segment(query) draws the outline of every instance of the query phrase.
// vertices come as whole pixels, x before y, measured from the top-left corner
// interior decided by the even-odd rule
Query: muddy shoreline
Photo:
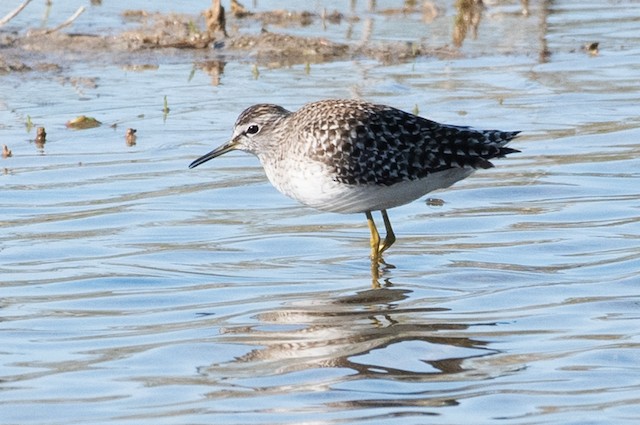
[[[85,62],[127,65],[136,64],[141,66],[186,58],[193,61],[230,60],[254,62],[262,66],[274,67],[308,63],[317,63],[358,58],[373,59],[385,63],[395,63],[423,56],[450,58],[460,56],[459,50],[449,45],[433,46],[420,42],[365,42],[361,40],[348,43],[335,42],[323,37],[304,37],[287,34],[285,28],[306,26],[318,22],[330,27],[345,21],[360,21],[358,16],[347,17],[336,11],[320,15],[310,12],[294,12],[283,10],[255,13],[244,9],[236,10],[211,19],[211,8],[197,15],[152,13],[144,10],[128,10],[122,13],[122,22],[135,23],[137,28],[110,35],[79,33],[73,31],[73,25],[63,31],[48,31],[28,29],[13,32],[0,30],[0,72],[55,71],[75,62]],[[238,27],[261,29],[257,34],[242,33]],[[391,16],[395,13],[418,13],[410,10],[378,12]]]

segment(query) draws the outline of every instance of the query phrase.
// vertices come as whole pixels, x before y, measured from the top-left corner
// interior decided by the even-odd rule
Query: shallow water
[[[582,7],[582,2],[562,1],[531,5],[530,16],[521,15],[519,2],[488,3],[476,39],[468,38],[456,59],[420,58],[407,63],[387,64],[363,58],[331,63],[269,68],[261,65],[256,79],[251,59],[226,63],[219,85],[193,63],[209,56],[157,58],[158,67],[137,72],[126,66],[73,62],[59,72],[14,73],[0,76],[0,143],[10,146],[14,157],[2,159],[0,210],[0,417],[5,424],[150,423],[298,424],[303,423],[414,424],[423,423],[636,423],[640,418],[639,348],[640,188],[640,47],[634,1]],[[445,203],[417,201],[389,212],[399,239],[385,258],[391,264],[380,278],[381,289],[372,289],[368,258],[368,230],[363,216],[323,213],[304,208],[277,193],[266,181],[256,159],[236,152],[189,171],[189,162],[226,140],[238,113],[252,103],[268,101],[292,108],[326,97],[355,97],[385,103],[443,122],[524,131],[512,145],[521,151],[445,191],[428,195]],[[450,2],[437,3],[441,15],[426,23],[419,14],[388,16],[357,2],[355,12],[336,1],[326,7],[367,17],[348,29],[346,24],[275,29],[345,41],[371,24],[373,40],[403,40],[421,32],[436,45],[449,39],[455,9]],[[112,28],[121,10],[108,3],[91,7],[73,29]],[[93,115],[106,124],[96,129],[71,131],[63,123],[79,114]],[[42,150],[34,145],[35,130],[25,131],[26,118],[47,129],[48,139]],[[54,4],[49,19],[60,22],[78,6]],[[137,145],[128,147],[123,135],[127,126],[138,129]],[[581,46],[599,40],[601,53],[591,56]],[[287,6],[276,1],[257,3],[260,10]],[[95,85],[72,83],[70,77],[95,78]],[[377,2],[379,9],[401,7],[400,2]],[[183,2],[183,12],[202,9],[193,2]],[[23,16],[10,24],[15,28],[29,19]],[[164,95],[171,112],[162,113]]]

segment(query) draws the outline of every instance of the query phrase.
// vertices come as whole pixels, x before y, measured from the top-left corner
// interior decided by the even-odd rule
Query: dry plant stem
[[[27,0],[23,2],[23,3],[0,20],[0,28],[20,13],[31,1],[32,0]]]
[[[54,28],[44,31],[43,34],[49,34],[57,31],[72,24],[85,10],[85,6],[80,6],[76,11],[73,15],[72,15],[65,21],[61,24]]]

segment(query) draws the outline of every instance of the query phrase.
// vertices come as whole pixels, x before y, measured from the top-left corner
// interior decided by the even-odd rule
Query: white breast
[[[433,173],[422,179],[397,183],[390,186],[376,185],[350,185],[334,181],[321,162],[308,162],[304,164],[291,164],[286,167],[273,167],[268,164],[263,163],[266,174],[272,184],[282,193],[310,207],[321,210],[340,213],[359,213],[393,208],[410,202],[434,190],[445,188],[473,173],[474,169],[470,168],[455,168]]]

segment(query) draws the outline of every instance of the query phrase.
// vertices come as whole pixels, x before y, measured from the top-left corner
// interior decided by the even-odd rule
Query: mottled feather
[[[336,181],[347,184],[357,184],[392,185],[398,182],[421,179],[432,173],[458,167],[489,168],[493,166],[490,159],[504,156],[517,151],[503,146],[519,133],[494,130],[475,130],[468,127],[445,125],[387,106],[349,100],[345,101],[324,101],[312,103],[291,114],[291,121],[299,126],[291,131],[300,137],[296,150],[303,151],[311,158],[324,163],[329,167]]]

